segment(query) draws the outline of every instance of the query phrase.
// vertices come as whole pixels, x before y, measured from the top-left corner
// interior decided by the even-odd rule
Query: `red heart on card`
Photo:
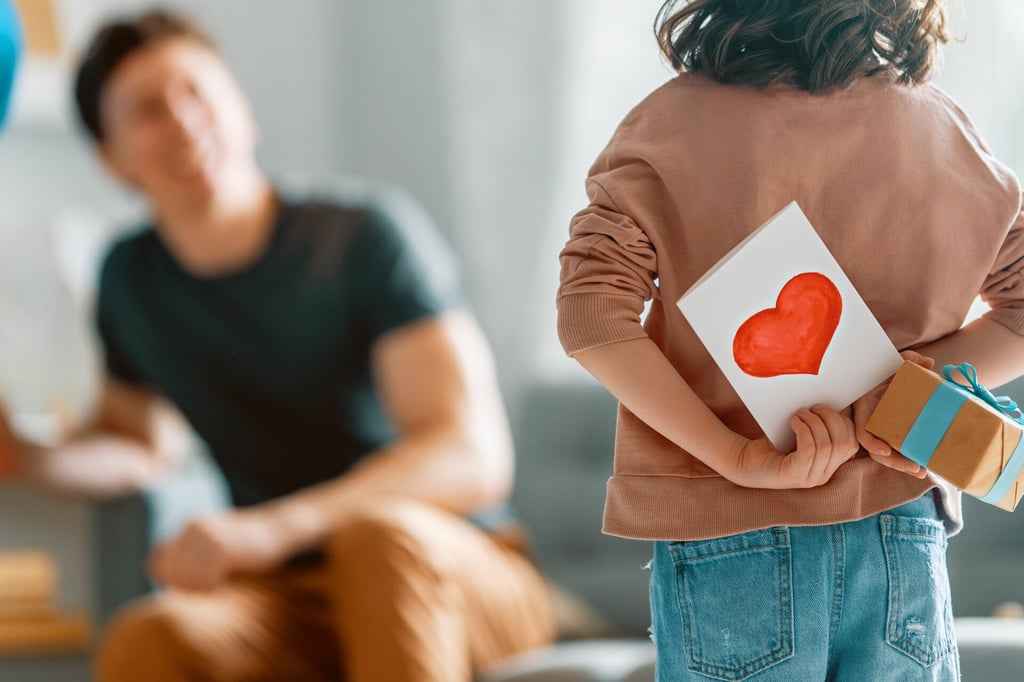
[[[790,374],[808,374],[817,375],[824,355],[831,342],[842,314],[842,297],[837,287],[829,278],[819,273],[810,272],[795,276],[786,283],[778,295],[775,308],[760,311],[744,322],[736,333],[733,343],[733,356],[740,369],[750,376],[765,378]]]

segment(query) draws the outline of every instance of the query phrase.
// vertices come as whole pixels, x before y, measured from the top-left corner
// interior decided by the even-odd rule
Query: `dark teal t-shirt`
[[[109,373],[118,380],[150,388],[174,402],[205,442],[224,474],[236,505],[259,503],[341,475],[360,458],[388,443],[396,435],[374,389],[369,356],[374,342],[391,330],[463,304],[452,256],[420,211],[390,209],[387,202],[345,206],[328,200],[290,201],[283,199],[268,248],[256,262],[240,272],[209,278],[192,276],[175,261],[152,227],[117,242],[102,268],[97,315]]]

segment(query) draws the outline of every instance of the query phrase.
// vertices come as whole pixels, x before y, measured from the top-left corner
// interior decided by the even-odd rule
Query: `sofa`
[[[562,594],[572,595],[565,608],[564,641],[551,648],[522,655],[484,672],[479,682],[651,682],[654,678],[654,650],[646,635],[648,616],[645,563],[649,560],[650,545],[601,535],[600,524],[605,482],[610,472],[615,402],[599,385],[581,379],[577,383],[541,384],[530,389],[514,426],[519,456],[514,502],[519,515],[531,530],[540,565]],[[965,498],[968,528],[949,543],[949,562],[964,681],[989,682],[1024,679],[1024,619],[997,619],[988,617],[1002,602],[1024,601],[1024,527],[1019,517]],[[97,505],[92,509],[94,602],[97,619],[101,624],[119,605],[152,589],[141,568],[151,543],[173,532],[192,515],[224,506],[226,499],[222,482],[209,464],[198,458],[141,494]],[[15,682],[85,682],[88,678],[85,656],[0,659],[0,680]]]

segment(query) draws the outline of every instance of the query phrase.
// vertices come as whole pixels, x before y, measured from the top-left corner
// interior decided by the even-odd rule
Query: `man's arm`
[[[19,476],[28,485],[52,492],[86,498],[101,498],[117,496],[142,489],[178,461],[188,451],[189,431],[181,416],[164,401],[150,392],[107,377],[102,387],[95,417],[87,427],[56,446],[43,446],[23,441],[15,441],[20,469]]]
[[[321,544],[348,516],[376,503],[381,497],[403,497],[424,501],[458,513],[467,513],[504,500],[511,489],[513,464],[511,439],[488,345],[474,320],[464,313],[452,313],[409,324],[384,335],[373,348],[373,368],[378,390],[398,430],[398,438],[387,447],[372,453],[345,475],[268,503],[191,522],[179,535],[155,550],[150,560],[150,574],[166,585],[192,589],[211,589],[235,573],[257,573],[272,569],[294,554]]]
[[[286,529],[284,536],[291,539],[291,552],[318,544],[349,514],[383,496],[403,497],[421,500],[458,513],[467,513],[504,500],[511,490],[514,464],[510,432],[497,384],[492,355],[480,329],[468,313],[449,313],[405,326],[384,336],[372,350],[373,369],[379,393],[400,435],[391,445],[370,455],[342,477],[267,504],[268,509]]]

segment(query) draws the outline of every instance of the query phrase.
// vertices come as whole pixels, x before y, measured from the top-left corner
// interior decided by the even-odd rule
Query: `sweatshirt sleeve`
[[[634,175],[636,169],[622,168],[591,175],[586,184],[590,204],[572,218],[569,239],[560,255],[561,271],[557,299],[559,340],[569,356],[597,346],[646,337],[640,318],[645,302],[657,295],[657,259],[655,249],[647,233],[631,216],[621,210],[606,188],[618,174]]]
[[[985,279],[981,293],[982,300],[990,306],[991,310],[986,312],[984,317],[1001,324],[1019,335],[1024,335],[1024,210],[1021,210],[1006,237],[990,273]]]

